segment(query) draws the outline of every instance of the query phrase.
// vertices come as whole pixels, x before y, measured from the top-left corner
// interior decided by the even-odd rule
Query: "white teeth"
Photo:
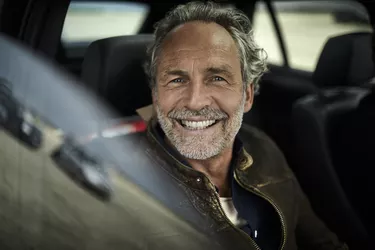
[[[211,125],[215,123],[215,120],[197,121],[193,121],[183,120],[180,122],[188,128],[191,129],[204,129]]]

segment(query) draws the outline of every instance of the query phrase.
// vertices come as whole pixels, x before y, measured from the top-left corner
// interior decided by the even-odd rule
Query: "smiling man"
[[[179,181],[189,195],[190,201],[202,215],[211,218],[215,222],[212,226],[216,233],[233,234],[233,248],[241,240],[255,249],[347,249],[345,244],[340,243],[337,239],[315,215],[279,149],[264,133],[242,123],[244,113],[250,111],[253,103],[254,91],[259,79],[266,70],[265,52],[254,42],[250,22],[246,15],[234,9],[224,8],[212,3],[194,3],[178,6],[156,25],[155,40],[148,50],[149,57],[146,66],[146,71],[150,79],[156,116],[150,122],[148,130],[149,140],[156,145],[165,161],[164,167]]]
[[[253,96],[253,86],[246,87],[242,81],[240,57],[235,42],[226,30],[216,23],[203,23],[196,20],[177,27],[166,37],[162,45],[159,61],[156,71],[156,79],[157,85],[154,90],[154,102],[157,110],[158,120],[171,146],[175,147],[180,154],[185,157],[193,167],[209,176],[219,189],[220,194],[229,195],[229,189],[227,180],[228,168],[232,157],[233,141],[241,126],[243,113],[250,110]],[[264,62],[259,69],[260,73],[264,67]]]

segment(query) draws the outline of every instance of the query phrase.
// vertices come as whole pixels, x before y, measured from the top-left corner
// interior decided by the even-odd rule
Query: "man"
[[[146,71],[150,79],[155,115],[150,122],[148,129],[148,138],[156,147],[158,156],[162,157],[161,164],[181,185],[189,195],[190,201],[198,211],[213,221],[212,230],[221,236],[233,246],[248,244],[250,249],[347,249],[345,244],[340,243],[337,239],[315,215],[288,166],[282,154],[273,142],[263,133],[242,123],[243,114],[251,109],[254,96],[254,90],[266,68],[264,52],[254,43],[250,22],[246,15],[234,9],[220,7],[212,3],[203,3],[195,2],[179,6],[156,25],[155,40],[148,50],[149,59],[146,65]]]

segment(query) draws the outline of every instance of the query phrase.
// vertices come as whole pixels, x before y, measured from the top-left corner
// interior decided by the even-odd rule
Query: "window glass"
[[[268,62],[275,65],[284,65],[284,60],[283,60],[281,51],[274,26],[270,15],[264,3],[262,2],[257,2],[256,7],[254,14],[253,24],[254,34],[255,39],[259,46],[263,48],[267,53],[268,58]]]
[[[371,32],[371,27],[366,9],[362,5],[357,2],[351,1],[274,1],[273,3],[286,47],[290,67],[297,69],[309,71],[314,71],[319,57],[325,43],[330,37],[349,33],[366,31]],[[260,18],[268,13],[261,2],[257,7],[255,14],[254,30],[260,30],[255,33],[261,46],[265,48],[269,55],[269,63],[280,64],[280,56],[278,44],[266,40],[274,40],[275,35],[275,31],[269,27],[269,23]]]
[[[149,10],[148,5],[140,3],[120,2],[100,2],[96,1],[91,2],[71,1],[64,23],[61,39],[64,47],[69,47],[75,44],[87,44],[93,41],[104,38],[115,36],[137,34],[147,16]]]

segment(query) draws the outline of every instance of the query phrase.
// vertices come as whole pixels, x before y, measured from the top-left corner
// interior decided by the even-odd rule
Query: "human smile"
[[[204,131],[210,129],[216,125],[221,121],[221,119],[215,120],[209,120],[197,119],[199,120],[193,119],[184,119],[182,120],[178,119],[174,119],[174,120],[179,126],[181,128],[186,131],[194,132],[196,133],[200,131]]]
[[[198,130],[205,129],[215,124],[216,122],[216,120],[206,120],[198,121],[184,120],[180,120],[180,124],[185,128],[191,130]]]

